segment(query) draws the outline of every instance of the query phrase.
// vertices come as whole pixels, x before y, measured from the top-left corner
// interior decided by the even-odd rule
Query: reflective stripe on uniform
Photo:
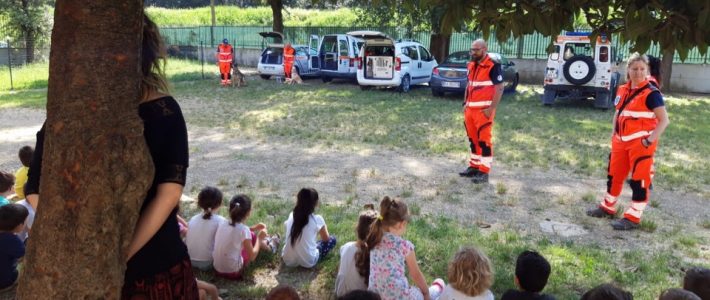
[[[490,169],[493,161],[493,157],[481,157],[481,164],[486,167]]]
[[[471,107],[479,107],[490,106],[492,103],[492,101],[475,101],[473,102],[468,102],[466,105],[466,106]]]
[[[604,198],[599,207],[608,213],[613,214],[617,213],[616,212],[616,207],[617,197],[613,196],[608,193],[607,193]]]
[[[231,59],[227,60],[220,59],[219,62],[232,62],[232,60]]]
[[[652,131],[639,131],[630,135],[620,136],[620,139],[625,142],[628,141],[639,138],[649,136],[651,135]]]
[[[491,86],[493,85],[492,81],[488,80],[489,81],[469,81],[468,84],[470,86],[476,87],[481,86]]]
[[[623,116],[635,118],[647,118],[652,119],[656,118],[655,114],[654,112],[636,111],[631,111],[625,110],[621,112],[620,116]]]

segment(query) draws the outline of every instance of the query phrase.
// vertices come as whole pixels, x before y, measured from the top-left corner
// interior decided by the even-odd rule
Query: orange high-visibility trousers
[[[649,147],[644,147],[641,142],[644,138],[639,138],[625,142],[615,135],[612,139],[612,148],[609,161],[608,171],[607,194],[600,204],[600,208],[611,214],[615,214],[616,210],[617,198],[621,193],[625,180],[631,171],[631,180],[628,182],[632,190],[632,202],[628,209],[623,213],[625,218],[635,223],[639,223],[643,212],[647,205],[650,193],[649,188],[652,182],[652,172],[654,156],[658,141],[654,141]]]
[[[478,170],[483,173],[489,173],[490,171],[493,159],[492,130],[495,113],[494,111],[488,119],[483,113],[482,109],[468,106],[464,110],[464,123],[469,141],[470,145],[470,153],[469,166]]]
[[[219,67],[221,75],[221,79],[224,81],[227,80],[231,80],[231,71],[232,63],[230,62],[219,62]]]
[[[293,62],[287,62],[289,61],[285,62],[284,63],[284,73],[286,78],[291,78],[292,74],[292,72]]]

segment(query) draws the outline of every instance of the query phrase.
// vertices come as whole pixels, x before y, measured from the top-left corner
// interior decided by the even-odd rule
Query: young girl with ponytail
[[[269,243],[277,243],[277,238],[268,238],[267,227],[262,223],[249,227],[244,223],[250,215],[252,207],[250,198],[244,194],[240,194],[233,197],[230,202],[229,207],[230,222],[221,222],[217,230],[215,238],[215,246],[213,254],[215,272],[217,276],[229,279],[236,280],[240,279],[245,266],[250,262],[255,260],[260,251],[271,251],[278,246]],[[254,231],[259,231],[258,236]]]
[[[377,219],[378,213],[372,208],[361,211],[356,228],[357,240],[344,244],[340,249],[340,262],[338,272],[336,279],[336,296],[341,297],[353,290],[367,290],[367,275],[360,274],[356,265],[356,261],[355,257],[361,247],[365,247],[365,241],[372,223]]]
[[[386,197],[380,202],[380,215],[371,226],[369,234],[356,255],[356,263],[359,273],[368,278],[368,289],[379,293],[383,300],[403,300],[407,299],[416,300],[436,300],[445,286],[443,279],[434,280],[433,285],[429,287],[418,265],[413,244],[409,241],[402,238],[406,230],[409,218],[407,206],[402,200]],[[405,273],[406,268],[416,286],[410,286]]]
[[[197,198],[198,205],[204,210],[191,218],[188,223],[188,231],[185,240],[191,260],[192,266],[204,271],[209,271],[212,267],[212,254],[214,249],[215,237],[219,224],[226,221],[224,218],[217,213],[223,201],[223,194],[218,188],[207,186],[200,191]]]
[[[317,207],[319,199],[317,191],[312,188],[303,188],[298,192],[296,206],[285,223],[286,235],[285,245],[282,251],[282,258],[285,264],[290,267],[297,266],[308,268],[315,266],[317,262],[324,258],[335,246],[336,242],[335,236],[329,235],[325,222],[322,216],[313,213]],[[317,242],[317,236],[321,238]]]

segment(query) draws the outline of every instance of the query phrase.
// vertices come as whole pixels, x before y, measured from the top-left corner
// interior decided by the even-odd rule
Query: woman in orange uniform
[[[599,206],[587,211],[588,216],[601,218],[605,217],[613,218],[617,210],[617,198],[621,192],[624,182],[630,171],[631,177],[629,184],[632,190],[632,203],[626,210],[622,218],[611,222],[612,227],[616,230],[632,230],[638,228],[640,223],[642,214],[648,202],[650,191],[653,158],[659,139],[667,127],[669,122],[662,95],[655,86],[649,83],[649,61],[646,56],[633,53],[627,63],[627,74],[629,79],[627,83],[619,87],[615,101],[616,111],[614,118],[610,158],[608,169],[607,193]]]

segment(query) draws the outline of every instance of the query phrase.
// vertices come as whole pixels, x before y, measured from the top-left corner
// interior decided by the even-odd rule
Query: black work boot
[[[479,174],[481,172],[477,169],[469,166],[465,171],[458,173],[461,177],[473,177]]]
[[[589,216],[597,218],[613,218],[614,216],[614,214],[610,214],[604,210],[599,207],[595,207],[597,208],[589,209],[587,210],[586,214]]]
[[[478,174],[472,177],[472,182],[475,184],[479,184],[488,183],[489,174],[480,172]]]
[[[639,228],[639,224],[633,222],[625,218],[621,218],[623,219],[614,220],[611,222],[611,226],[612,226],[614,230],[632,230],[637,229]]]

